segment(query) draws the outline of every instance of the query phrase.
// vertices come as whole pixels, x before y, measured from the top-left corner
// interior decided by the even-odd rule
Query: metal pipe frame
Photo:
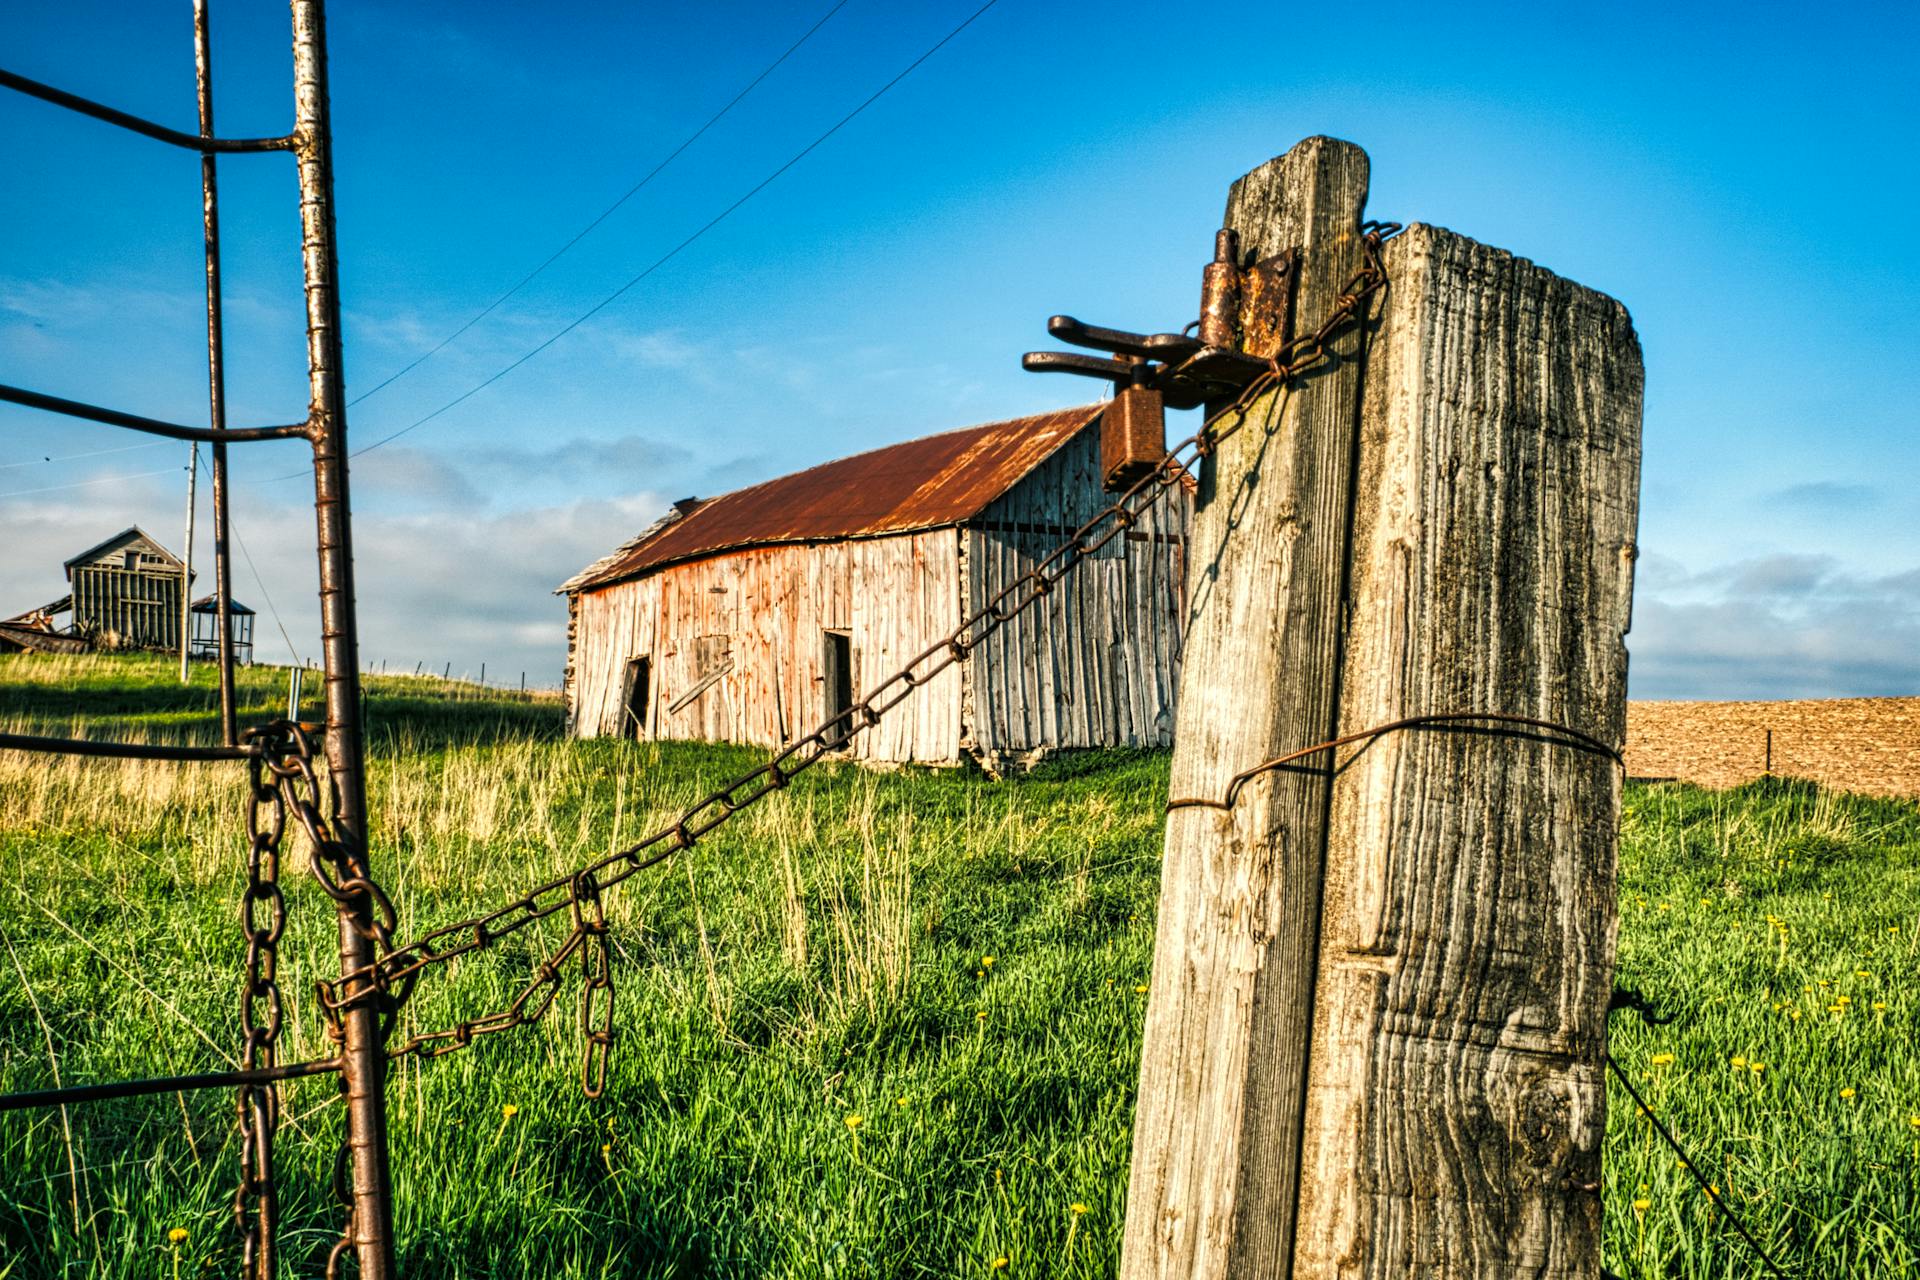
[[[99,757],[158,760],[193,763],[250,759],[259,753],[256,749],[246,746],[205,747],[131,743],[102,740],[74,739],[7,733],[0,733],[0,749]]]
[[[212,136],[211,63],[205,0],[195,0],[195,25],[200,134],[192,136],[3,70],[0,85],[201,155],[207,283],[211,428],[193,428],[0,384],[0,400],[161,436],[214,444],[223,684],[223,734],[230,745],[218,748],[161,747],[0,734],[0,747],[94,755],[181,760],[245,759],[255,752],[234,745],[225,547],[225,443],[303,437],[312,442],[326,716],[324,732],[332,806],[332,834],[357,881],[368,881],[366,801],[351,546],[344,383],[333,188],[324,0],[291,0],[295,127],[284,139],[219,139]],[[215,153],[291,151],[297,160],[308,333],[310,400],[307,421],[294,425],[232,429],[225,426]],[[386,1062],[378,1009],[368,1001],[340,1010],[341,1053],[313,1071],[338,1069],[347,1102],[347,1146],[351,1161],[349,1240],[363,1280],[393,1280],[395,1269],[385,1087]],[[364,969],[375,961],[370,895],[363,893],[339,902],[339,950],[342,975]],[[102,1085],[86,1096],[128,1096],[125,1085]],[[271,1253],[261,1252],[255,1276],[272,1276]],[[213,1083],[234,1083],[233,1073],[221,1073]]]
[[[211,445],[211,473],[218,671],[222,742],[229,746],[236,745],[238,733],[234,683],[234,656],[231,629],[231,578],[229,556],[230,527],[226,444],[217,438]],[[207,309],[207,330],[210,427],[217,437],[226,433],[222,288],[216,156],[212,150],[203,150],[200,160],[203,201],[203,232]],[[207,0],[194,0],[195,63],[199,130],[202,141],[214,140],[210,20]],[[183,634],[183,655],[188,651]]]
[[[312,429],[309,423],[233,429],[216,432],[212,430],[175,424],[0,383],[0,400],[54,413],[175,439],[208,443],[219,442],[246,442],[281,439],[311,438]]]
[[[320,0],[292,0],[296,154],[301,198],[302,250],[306,297],[324,679],[326,742],[335,838],[354,876],[368,880],[366,801],[351,545],[346,409],[338,281],[324,3]],[[342,1080],[347,1102],[347,1143],[351,1156],[351,1243],[362,1280],[394,1280],[395,1266],[385,1087],[386,1060],[377,1007],[361,1000],[340,1011]],[[374,963],[371,895],[363,893],[339,902],[339,952],[342,977]]]
[[[0,1095],[0,1112],[155,1094],[263,1084],[336,1072],[341,1068],[337,1059],[325,1059],[251,1070],[241,1070],[133,1080]]]
[[[7,88],[173,146],[205,153],[253,153],[294,150],[296,143],[294,136],[247,139],[216,139],[203,132],[199,135],[188,134],[0,68],[0,87]]]

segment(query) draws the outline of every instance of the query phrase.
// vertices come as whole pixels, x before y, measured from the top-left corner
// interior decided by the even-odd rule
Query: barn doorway
[[[851,641],[849,632],[829,630],[824,633],[823,680],[825,695],[825,717],[830,720],[848,710],[853,701],[853,686]],[[828,745],[837,748],[844,744],[849,735],[850,721],[842,721],[831,726],[826,737]]]
[[[623,710],[622,736],[635,740],[645,738],[650,697],[650,657],[637,657],[629,660],[626,671]]]

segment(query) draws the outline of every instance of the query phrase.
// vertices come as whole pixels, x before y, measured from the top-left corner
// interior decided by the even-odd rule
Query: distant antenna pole
[[[180,659],[179,676],[183,685],[189,682],[189,639],[191,612],[191,588],[198,464],[198,441],[191,445],[185,524],[185,547],[182,568],[182,591],[180,605],[179,655]]]

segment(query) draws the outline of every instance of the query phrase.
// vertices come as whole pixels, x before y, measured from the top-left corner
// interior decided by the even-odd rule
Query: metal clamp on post
[[[1102,465],[1106,489],[1124,489],[1159,464],[1164,454],[1164,408],[1186,409],[1236,396],[1258,377],[1271,371],[1270,357],[1289,341],[1298,252],[1291,250],[1254,264],[1240,264],[1236,233],[1223,229],[1216,237],[1214,257],[1204,270],[1198,336],[1172,333],[1144,334],[1092,326],[1062,314],[1048,321],[1049,334],[1066,343],[1108,353],[1101,357],[1069,352],[1031,352],[1022,357],[1023,368],[1035,372],[1060,372],[1101,379],[1115,385],[1115,397],[1103,420]]]

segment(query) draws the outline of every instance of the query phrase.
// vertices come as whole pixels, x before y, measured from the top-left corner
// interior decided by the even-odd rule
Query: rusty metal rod
[[[49,1107],[73,1103],[174,1092],[264,1084],[340,1071],[338,1059],[325,1059],[263,1068],[133,1080],[0,1095],[0,1111]]]
[[[338,280],[324,4],[319,0],[292,0],[297,149],[307,323],[326,720],[326,752],[334,805],[333,832],[345,860],[361,880],[368,878],[366,803],[350,526],[347,432]],[[358,1259],[360,1280],[393,1280],[395,1273],[391,1176],[386,1122],[385,1053],[376,1006],[364,1000],[342,1010],[342,1081],[347,1103],[347,1147],[351,1158],[348,1244]],[[375,961],[370,895],[363,893],[339,901],[339,956],[343,977]]]
[[[175,424],[7,385],[0,383],[0,400],[46,411],[181,440],[208,442],[216,440],[245,442],[309,437],[310,429],[308,423],[234,429],[216,433],[209,429]]]
[[[216,437],[211,446],[211,484],[218,671],[222,741],[230,747],[238,742],[231,613],[230,526],[226,444]],[[203,200],[203,233],[206,291],[210,428],[218,438],[226,433],[222,287],[216,156],[212,151],[203,151],[200,160]],[[195,55],[199,129],[202,140],[214,139],[210,23],[207,0],[194,0]]]
[[[165,760],[180,762],[199,762],[249,759],[258,753],[254,748],[243,746],[204,747],[129,743],[101,740],[75,739],[7,733],[0,733],[0,749],[100,757]]]
[[[204,153],[215,152],[229,153],[291,151],[296,146],[293,135],[271,138],[221,139],[184,133],[0,68],[0,87],[12,89],[24,94],[171,145]]]

